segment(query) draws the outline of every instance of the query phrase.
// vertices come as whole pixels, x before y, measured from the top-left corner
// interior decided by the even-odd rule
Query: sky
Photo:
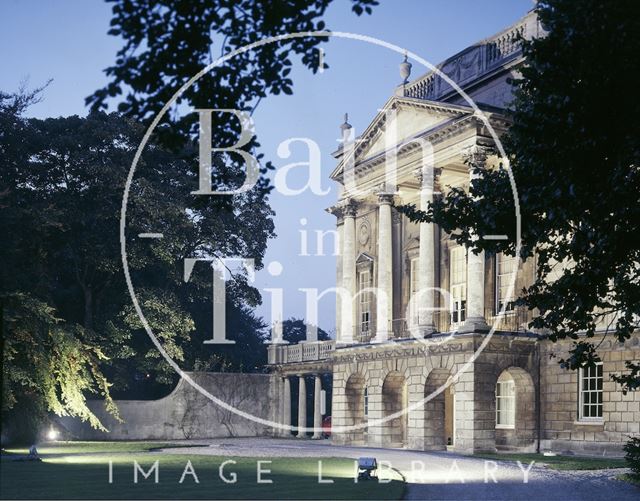
[[[300,288],[316,288],[320,292],[335,285],[335,258],[332,254],[332,240],[327,236],[324,255],[317,255],[315,231],[335,230],[335,217],[324,211],[336,202],[337,186],[328,178],[336,163],[331,154],[338,147],[339,127],[346,111],[357,135],[364,130],[401,81],[398,68],[403,56],[388,49],[354,40],[332,39],[322,46],[329,69],[314,75],[295,60],[292,75],[295,93],[291,96],[271,96],[262,101],[254,116],[256,131],[266,157],[280,169],[290,163],[308,161],[309,149],[300,141],[292,141],[289,158],[280,158],[277,147],[290,138],[309,138],[319,147],[322,170],[321,196],[307,191],[295,197],[273,192],[270,202],[275,212],[276,238],[269,242],[265,262],[273,270],[282,268],[281,274],[273,277],[266,269],[257,273],[255,285],[263,292],[263,303],[256,312],[270,324],[271,295],[265,288],[282,288],[284,297],[284,317],[305,318],[305,295]],[[108,81],[102,70],[113,64],[121,40],[107,35],[111,6],[101,0],[0,0],[0,90],[15,91],[23,81],[32,89],[52,79],[42,101],[31,108],[28,114],[39,118],[87,114],[83,99]],[[382,0],[371,16],[357,16],[350,11],[350,0],[334,0],[325,17],[328,29],[374,37],[416,53],[431,63],[436,64],[466,47],[511,25],[534,7],[531,0]],[[319,304],[319,326],[330,332],[335,330],[335,298],[328,294]],[[302,188],[309,178],[305,168],[290,169],[286,180],[291,190]],[[412,80],[428,71],[413,60]],[[304,256],[301,240],[307,234],[307,252]]]

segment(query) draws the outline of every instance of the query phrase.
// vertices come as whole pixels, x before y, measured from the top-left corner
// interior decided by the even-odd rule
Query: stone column
[[[303,429],[306,428],[306,385],[305,376],[301,375],[299,378],[299,384],[298,407],[298,429],[297,438],[306,438],[306,431]]]
[[[418,313],[418,326],[420,335],[428,335],[436,332],[434,317],[435,303],[435,288],[436,284],[435,275],[436,264],[435,259],[436,251],[435,224],[430,222],[421,222],[419,228],[419,275],[418,280],[419,292],[416,305]],[[434,199],[435,174],[433,167],[429,165],[425,165],[416,172],[420,185],[420,209],[425,212]]]
[[[314,417],[313,421],[314,431],[312,438],[315,439],[320,439],[322,436],[322,424],[321,401],[321,394],[322,390],[321,375],[315,375],[314,386]]]
[[[342,211],[337,215],[337,231],[336,235],[337,239],[336,249],[338,253],[336,257],[336,287],[340,287],[343,283],[342,275],[343,247],[343,242],[344,238],[343,234],[344,224],[343,226]],[[336,316],[335,320],[336,332],[336,337],[338,341],[340,338],[340,332],[342,324],[342,303],[340,294],[336,293],[335,297],[336,305]]]
[[[356,304],[353,299],[356,293],[356,248],[355,223],[356,207],[354,203],[350,202],[343,207],[343,242],[342,265],[342,273],[343,281],[342,286],[346,293],[341,300],[341,326],[339,333],[338,343],[343,344],[348,344],[353,343],[354,335],[356,312]]]
[[[284,387],[283,396],[283,408],[282,423],[286,426],[291,426],[291,392],[290,381],[288,377],[284,377],[283,380]],[[290,437],[291,433],[290,429],[282,429],[282,435],[286,437]]]
[[[393,193],[381,192],[378,195],[379,206],[378,229],[378,251],[377,274],[376,313],[376,336],[374,342],[383,342],[387,340],[392,332],[393,304],[392,235],[392,213],[391,205],[393,198]]]
[[[477,254],[469,249],[467,259],[467,289],[466,320],[459,332],[485,332],[489,330],[485,317],[485,296],[484,292],[485,286],[485,255],[484,250]],[[469,176],[470,186],[477,175],[473,172],[475,168],[484,168],[486,162],[487,152],[486,148],[476,145],[469,149],[466,153],[467,158],[470,165]],[[477,236],[471,236],[474,240],[478,238]]]

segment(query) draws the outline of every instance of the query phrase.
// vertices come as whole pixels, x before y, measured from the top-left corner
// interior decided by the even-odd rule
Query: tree
[[[29,101],[28,95],[0,95],[1,168],[0,222],[6,243],[0,249],[3,314],[3,410],[15,415],[25,401],[37,399],[40,418],[46,410],[87,419],[96,427],[102,426],[86,405],[85,398],[92,392],[103,396],[111,406],[110,386],[118,396],[150,398],[177,380],[173,370],[165,363],[142,327],[129,298],[122,270],[119,239],[120,208],[125,179],[143,130],[140,125],[115,113],[92,112],[87,118],[71,117],[44,120],[26,119],[21,115]],[[194,173],[187,167],[188,149],[175,154],[151,143],[142,158],[132,186],[127,228],[129,268],[143,311],[167,353],[188,371],[218,348],[201,344],[211,336],[211,273],[197,273],[184,284],[184,258],[240,254],[249,248],[259,269],[267,241],[273,233],[270,207],[254,192],[225,201],[209,200],[205,204],[189,196],[194,184]],[[228,337],[238,344],[217,353],[225,365],[236,370],[260,370],[264,326],[248,309],[259,301],[258,291],[249,285],[246,275],[237,272],[227,286]],[[219,203],[238,216],[225,222],[224,230],[210,223]],[[164,239],[149,243],[135,238],[138,232],[164,230]]]
[[[115,65],[104,70],[111,81],[85,100],[94,109],[106,109],[110,102],[117,101],[119,112],[148,125],[179,88],[216,59],[216,55],[223,56],[266,37],[326,29],[322,17],[332,0],[213,0],[205,2],[194,2],[190,0],[110,0],[113,4],[110,35],[122,37],[124,44],[117,56]],[[201,77],[180,96],[155,130],[157,141],[168,147],[181,147],[187,140],[197,138],[197,114],[183,109],[232,109],[252,113],[267,94],[292,94],[293,82],[289,76],[292,68],[291,54],[300,56],[303,64],[314,72],[318,72],[321,63],[320,52],[314,49],[327,38],[311,36],[284,40],[241,53]],[[237,187],[245,176],[243,163],[237,156],[214,153],[212,163],[212,185],[218,189]],[[213,113],[211,126],[214,145],[235,145],[241,132],[239,120],[230,120],[227,113]],[[264,199],[271,189],[269,180],[265,175],[274,167],[259,154],[261,176],[254,190],[258,195],[257,202]],[[350,0],[355,14],[370,13],[379,0]],[[259,144],[254,134],[241,149],[248,153],[254,153]],[[218,221],[230,218],[230,213],[218,206]]]
[[[86,99],[93,110],[104,109],[114,102],[124,115],[147,125],[181,86],[215,59],[263,38],[276,35],[326,29],[322,18],[332,0],[242,1],[214,0],[200,3],[187,0],[151,2],[147,0],[111,0],[113,4],[110,34],[124,40],[114,65],[105,70],[110,82]],[[316,73],[322,61],[317,47],[327,37],[304,37],[282,41],[240,54],[205,75],[183,94],[154,131],[154,139],[164,146],[182,152],[194,176],[198,164],[197,149],[187,147],[197,138],[196,113],[183,113],[184,109],[204,108],[231,109],[253,112],[263,98],[270,94],[292,94],[293,82],[289,76],[293,64],[291,56],[299,56],[303,64]],[[272,187],[266,174],[274,167],[259,154],[261,176],[256,186],[245,195],[229,197],[203,197],[190,203],[207,210],[201,215],[210,227],[220,232],[203,254],[218,256],[240,255],[256,259],[256,269],[260,269],[266,241],[273,233],[268,195]],[[264,349],[252,351],[263,339],[264,324],[238,303],[234,307],[244,325],[228,326],[241,339],[235,347],[221,347],[214,353],[201,353],[190,358],[195,367],[208,370],[255,370],[264,364]],[[220,189],[238,186],[244,178],[244,165],[235,157],[214,153],[211,174],[213,187]],[[212,134],[214,145],[231,145],[238,141],[239,124],[225,113],[213,114]],[[201,289],[199,294],[190,294],[188,299],[194,306],[192,313],[198,327],[191,336],[203,340],[211,337],[208,313],[202,298],[209,298]],[[246,277],[239,277],[233,289],[246,294],[247,306],[255,306],[260,300],[259,293],[247,287]],[[355,14],[371,13],[378,0],[350,0]],[[259,145],[255,135],[242,149],[253,154]],[[238,239],[247,244],[242,252],[232,252]]]
[[[109,99],[125,97],[118,106],[120,112],[146,122],[159,111],[177,89],[219,56],[223,56],[263,38],[285,34],[326,30],[322,18],[332,0],[212,0],[204,2],[185,0],[109,0],[113,5],[110,35],[121,37],[125,42],[117,55],[116,64],[105,70],[111,81],[86,99],[94,107],[105,107]],[[203,78],[183,96],[192,107],[227,108],[250,111],[269,94],[292,93],[291,66],[290,54],[300,56],[303,64],[315,73],[321,65],[320,53],[315,48],[325,39],[318,37],[306,37],[281,41],[238,55]],[[372,7],[378,4],[378,0],[351,0],[353,11],[358,15],[372,12]],[[192,118],[183,118],[172,120],[182,132],[189,130],[193,124]],[[229,133],[222,122],[219,134]]]
[[[640,129],[637,118],[640,105],[633,97],[637,88],[633,76],[639,74],[640,26],[640,4],[633,1],[610,2],[559,0],[541,0],[535,8],[548,36],[523,43],[525,62],[520,77],[513,81],[515,96],[511,113],[513,124],[503,140],[517,188],[522,225],[522,247],[519,255],[524,259],[536,258],[537,276],[534,283],[523,291],[516,303],[539,311],[529,326],[544,331],[552,341],[567,338],[575,339],[569,358],[559,361],[564,368],[574,369],[597,361],[596,324],[604,318],[615,318],[606,332],[622,343],[636,328],[640,311],[640,248],[637,236],[640,229]],[[478,177],[467,192],[455,187],[424,212],[408,206],[401,209],[414,220],[435,221],[459,242],[474,249],[515,255],[514,203],[506,169],[480,170],[473,167]],[[629,374],[616,377],[625,390],[637,388],[640,383],[638,363],[628,361]],[[472,235],[507,234],[509,241],[473,240]]]
[[[0,284],[0,330],[2,354],[2,411],[3,433],[24,440],[33,440],[37,434],[38,425],[45,417],[47,411],[78,417],[89,422],[93,427],[104,428],[87,406],[86,393],[100,394],[105,400],[108,410],[117,418],[117,411],[110,395],[110,385],[103,373],[101,365],[107,359],[105,352],[92,331],[79,324],[64,322],[50,303],[49,290],[45,283],[47,249],[42,244],[44,235],[56,226],[56,215],[45,196],[23,199],[17,195],[20,190],[18,178],[30,156],[34,137],[30,124],[21,117],[27,107],[38,99],[38,90],[11,95],[0,92],[0,155],[2,159],[0,200],[1,216],[0,221],[5,243],[0,248]]]
[[[321,18],[331,0],[256,2],[247,0],[195,3],[188,0],[153,2],[145,0],[114,0],[111,35],[121,36],[125,42],[114,65],[106,70],[112,81],[87,99],[93,111],[86,119],[75,117],[27,121],[21,114],[35,94],[0,95],[0,120],[2,231],[11,238],[1,249],[3,316],[3,413],[34,396],[43,409],[79,416],[101,426],[85,405],[86,392],[97,389],[109,400],[110,380],[122,391],[135,381],[171,382],[174,376],[149,341],[128,300],[119,261],[117,225],[124,178],[143,129],[180,85],[212,60],[215,44],[222,55],[267,35],[324,29]],[[194,276],[186,286],[181,282],[184,257],[250,256],[260,270],[267,240],[274,235],[268,198],[271,186],[265,175],[272,166],[267,162],[260,170],[262,176],[252,191],[231,197],[189,197],[196,179],[195,114],[180,115],[185,106],[252,111],[268,93],[292,93],[290,53],[302,56],[302,63],[316,72],[320,63],[320,52],[313,50],[322,39],[309,37],[285,41],[243,55],[206,76],[188,90],[165,119],[146,148],[131,188],[127,235],[165,228],[163,240],[149,243],[128,242],[128,264],[144,312],[166,351],[186,368],[206,366],[237,370],[258,370],[263,362],[255,345],[264,339],[264,324],[249,311],[261,300],[257,290],[249,285],[246,273],[236,274],[228,285],[227,316],[238,345],[209,354],[200,342],[210,337],[210,277]],[[243,163],[215,154],[211,176],[213,189],[237,185],[244,176]],[[216,141],[236,142],[240,126],[219,115],[214,117],[213,136]],[[98,112],[108,101],[126,95],[117,108],[129,118]],[[370,13],[377,0],[352,0],[355,14]],[[26,357],[30,343],[38,344],[40,356]],[[23,374],[31,368],[44,379],[25,380]],[[243,147],[248,152],[259,146],[255,137]],[[65,359],[72,357],[73,369],[62,370]]]
[[[283,340],[289,343],[294,344],[307,341],[307,325],[303,319],[290,318],[282,322]],[[326,341],[331,339],[328,333],[321,328],[318,327],[317,332],[317,337],[318,341]]]

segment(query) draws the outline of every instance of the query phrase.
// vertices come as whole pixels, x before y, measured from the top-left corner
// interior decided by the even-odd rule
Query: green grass
[[[335,480],[333,484],[318,484],[318,458],[267,458],[221,457],[183,454],[179,455],[137,452],[157,447],[159,443],[145,442],[111,442],[107,443],[65,443],[41,447],[42,462],[12,461],[17,456],[5,454],[0,462],[0,498],[5,499],[206,499],[329,499],[333,500],[352,499],[400,499],[404,490],[404,484],[395,472],[392,482],[382,484],[375,481],[353,483],[354,460],[338,458],[321,458],[323,478]],[[155,485],[153,475],[146,480],[140,474],[137,485],[133,482],[134,460],[147,472],[157,459],[159,463],[159,483]],[[272,471],[262,477],[273,480],[272,484],[257,484],[257,461],[273,461],[261,467]],[[228,478],[235,472],[237,476],[236,484],[227,484],[219,477],[219,467],[224,461],[232,459],[238,463],[225,465],[224,472]],[[196,484],[192,475],[186,475],[183,484],[178,483],[190,460],[200,482]],[[113,483],[109,483],[109,461],[113,464]],[[70,450],[74,453],[60,453]]]
[[[75,454],[98,453],[124,453],[147,452],[151,450],[159,448],[186,447],[191,445],[161,442],[137,441],[98,442],[94,441],[90,442],[74,441],[58,441],[54,442],[44,442],[36,446],[39,454],[44,456],[52,454]],[[15,454],[28,454],[28,447],[18,447],[5,449],[6,453]]]
[[[616,479],[630,483],[636,485],[640,487],[640,475],[635,475],[630,473],[628,474],[623,474],[616,476]]]
[[[536,453],[479,453],[473,455],[476,457],[495,460],[514,461],[520,461],[524,464],[535,460],[537,464],[544,464],[553,469],[558,470],[589,470],[619,468],[624,468],[628,466],[626,462],[623,458],[590,457],[578,456],[546,456]]]

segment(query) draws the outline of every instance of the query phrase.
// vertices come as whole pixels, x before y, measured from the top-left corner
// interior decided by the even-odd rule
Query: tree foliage
[[[51,303],[44,276],[47,250],[43,244],[43,239],[60,225],[48,198],[42,195],[30,218],[32,198],[24,199],[18,196],[20,180],[26,162],[31,160],[34,137],[31,126],[22,116],[26,108],[38,99],[39,90],[11,95],[0,92],[0,155],[2,159],[0,200],[1,218],[4,240],[0,248],[1,272],[0,304],[2,316],[2,410],[3,418],[15,408],[20,398],[31,401],[30,412],[40,419],[46,410],[87,419],[95,427],[103,427],[86,405],[86,392],[94,392],[105,398],[108,409],[117,417],[117,412],[110,397],[108,383],[99,365],[107,358],[92,332],[81,324],[66,324],[58,315]],[[54,280],[58,281],[61,275],[55,274]]]
[[[175,374],[153,346],[136,315],[124,282],[119,241],[120,208],[126,175],[143,130],[140,125],[117,114],[93,113],[86,118],[26,119],[21,115],[30,100],[24,95],[0,95],[0,122],[2,157],[0,204],[2,208],[0,223],[6,238],[0,250],[3,309],[3,411],[10,411],[20,399],[39,397],[43,410],[87,419],[95,426],[101,426],[84,401],[91,392],[109,400],[111,383],[117,396],[153,397],[164,386],[175,382]],[[151,143],[142,158],[131,191],[127,230],[129,269],[142,308],[162,346],[172,358],[188,371],[213,353],[216,347],[201,344],[211,336],[211,275],[204,266],[184,284],[184,258],[251,253],[259,270],[268,238],[273,235],[272,211],[259,190],[222,202],[235,217],[224,220],[224,227],[210,223],[217,212],[216,199],[203,202],[190,196],[196,177],[189,165],[191,144],[176,154]],[[258,291],[249,284],[246,274],[238,273],[227,283],[228,337],[239,344],[218,354],[224,364],[237,370],[257,370],[261,364],[254,345],[263,339],[263,325],[248,309],[260,301]],[[151,242],[135,239],[139,232],[164,230],[164,239]]]
[[[158,112],[175,92],[192,77],[216,59],[264,38],[285,34],[326,30],[325,22],[321,20],[332,0],[215,0],[204,2],[194,2],[190,0],[108,0],[113,3],[110,34],[125,40],[114,65],[105,70],[111,82],[86,99],[94,107],[104,107],[110,98],[119,100],[119,111],[142,120],[147,120]],[[194,107],[227,108],[250,110],[269,94],[292,93],[293,82],[289,76],[292,66],[291,55],[300,56],[302,63],[314,72],[318,71],[321,61],[316,46],[327,39],[317,37],[305,37],[282,41],[240,54],[202,78],[184,94],[183,100]],[[371,7],[378,4],[378,0],[350,0],[355,14],[371,13]],[[182,131],[190,129],[190,117],[175,121]]]
[[[304,342],[307,340],[307,323],[302,319],[291,318],[284,321],[282,325],[283,337],[284,341],[293,344]],[[331,339],[328,333],[322,329],[318,327],[317,332],[317,337],[318,341],[326,341]]]
[[[64,325],[50,306],[26,293],[2,294],[3,322],[3,355],[2,410],[3,416],[10,414],[18,402],[19,397],[41,403],[30,410],[40,419],[47,409],[61,416],[75,416],[87,421],[96,428],[105,429],[87,406],[86,395],[92,393],[104,398],[107,410],[117,417],[118,413],[110,394],[110,385],[99,365],[108,358],[94,341],[91,334],[78,325],[72,326]]]
[[[637,118],[640,106],[635,97],[640,63],[640,3],[632,1],[611,2],[559,0],[542,0],[535,6],[541,23],[548,32],[545,37],[522,43],[526,60],[519,77],[513,81],[515,96],[511,112],[513,124],[503,140],[517,188],[522,227],[521,258],[535,259],[537,274],[535,282],[521,293],[518,303],[538,312],[530,326],[547,333],[552,341],[569,337],[575,341],[568,358],[560,361],[563,366],[573,369],[596,362],[599,339],[598,325],[604,324],[617,341],[625,342],[636,327],[640,313],[640,248],[637,236],[640,229],[640,129]],[[412,219],[436,222],[460,243],[475,249],[516,254],[513,193],[505,168],[476,170],[477,177],[468,192],[456,187],[434,203],[426,213],[407,206],[403,209]],[[630,373],[617,378],[628,389],[637,387],[638,363],[629,363]],[[472,235],[507,234],[509,241],[473,240]]]

